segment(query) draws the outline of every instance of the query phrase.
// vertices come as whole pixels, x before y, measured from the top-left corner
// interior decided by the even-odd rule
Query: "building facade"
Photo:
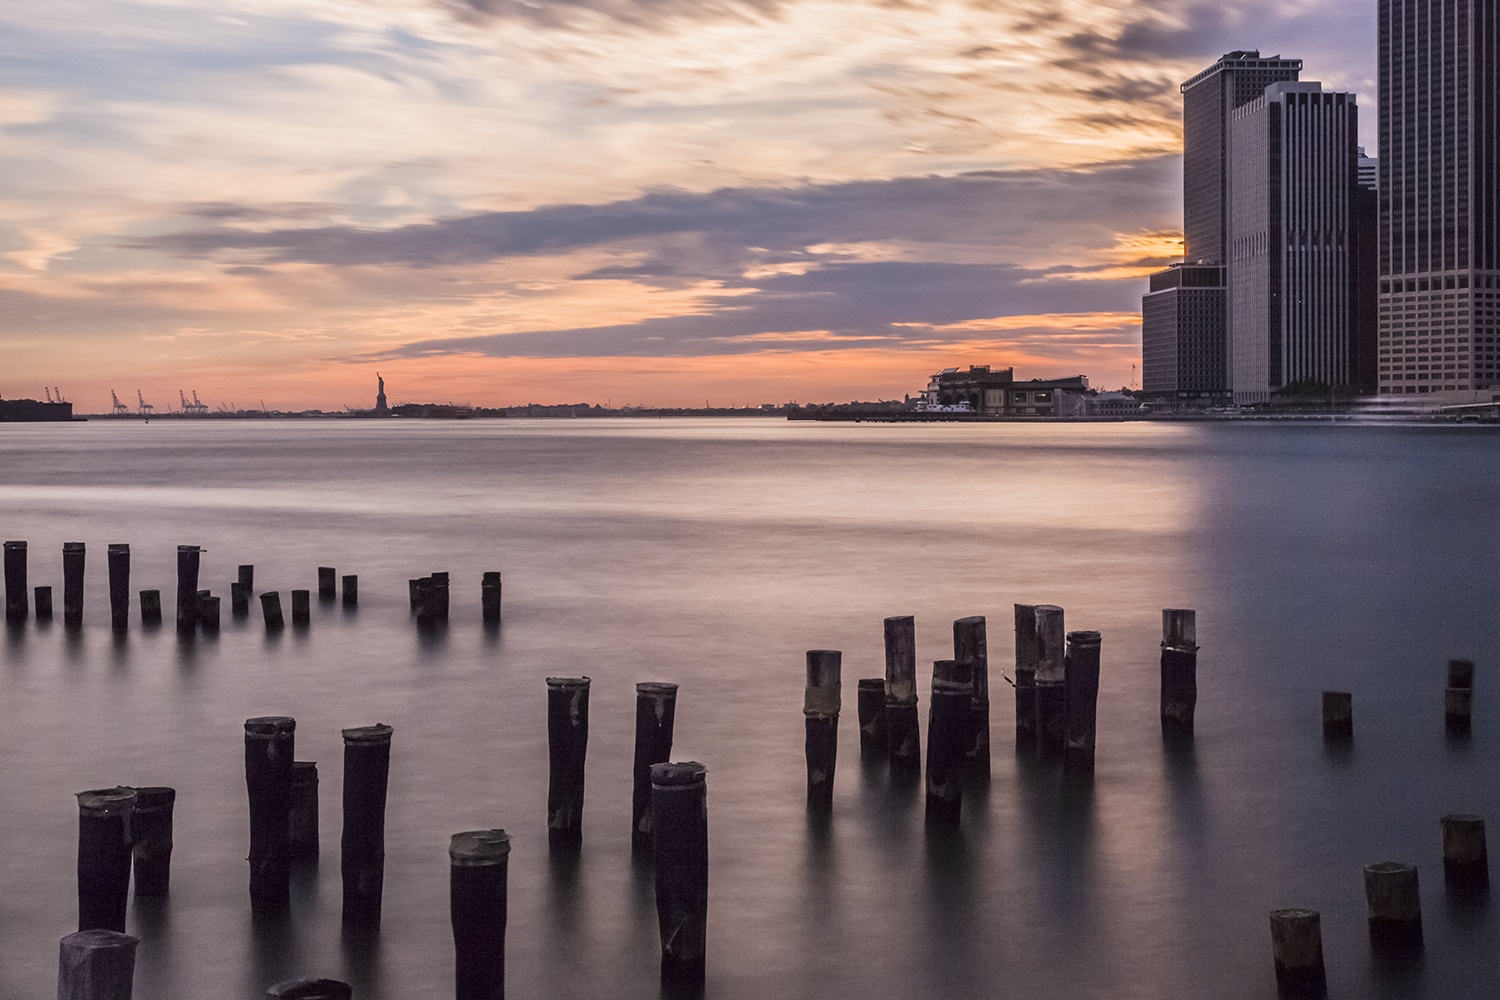
[[[1015,381],[1013,368],[992,369],[985,366],[971,366],[966,370],[955,367],[941,370],[932,376],[918,406],[920,411],[953,412],[955,408],[967,407],[962,411],[987,416],[1026,417],[1070,417],[1086,415],[1084,397],[1089,391],[1088,378],[1082,375],[1058,379]]]
[[[1178,405],[1190,407],[1216,406],[1228,401],[1225,268],[1219,265],[1177,264],[1150,276],[1149,290],[1142,304],[1143,390],[1151,396],[1170,399]]]
[[[1351,386],[1356,380],[1353,330],[1356,265],[1353,210],[1357,185],[1357,109],[1354,94],[1324,91],[1316,82],[1278,82],[1230,114],[1227,286],[1230,383],[1236,405],[1268,403],[1274,391],[1294,383]]]
[[[1474,399],[1480,391],[1500,389],[1500,33],[1500,6],[1493,0],[1379,0],[1379,393],[1391,395],[1453,393],[1455,401]]]

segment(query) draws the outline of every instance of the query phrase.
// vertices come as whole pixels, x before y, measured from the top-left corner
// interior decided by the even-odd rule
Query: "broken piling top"
[[[511,838],[503,828],[461,832],[451,836],[449,852],[451,865],[455,867],[486,867],[504,864],[510,852]]]
[[[296,723],[295,719],[290,717],[269,716],[247,718],[244,723],[245,736],[247,740],[271,740],[290,736],[295,733]]]
[[[1015,637],[1015,669],[1018,673],[1025,672],[1035,672],[1039,655],[1038,649],[1036,605],[1014,604]]]
[[[932,686],[934,698],[947,694],[961,694],[972,696],[975,673],[974,666],[970,661],[950,660],[936,660],[933,665]]]
[[[1065,676],[1065,642],[1064,609],[1058,606],[1042,604],[1034,606],[1034,616],[1037,650],[1035,674],[1037,682],[1043,684],[1062,684]]]
[[[910,616],[896,616],[884,618],[884,635],[886,666],[886,695],[889,702],[895,704],[913,704],[917,702],[914,617]]]
[[[1191,651],[1195,651],[1199,648],[1196,643],[1196,612],[1192,609],[1162,609],[1162,640],[1161,644],[1163,648]]]
[[[582,677],[546,677],[545,682],[549,690],[549,696],[554,692],[569,695],[573,723],[578,725],[580,706],[586,710],[587,698],[592,680],[586,676]]]
[[[1467,689],[1472,689],[1474,676],[1474,661],[1459,659],[1449,659],[1448,664],[1448,679],[1447,684],[1448,688]]]
[[[987,665],[986,620],[984,616],[969,616],[954,621],[954,659],[971,663],[973,667],[973,697],[975,701],[987,703],[989,691]]]
[[[266,990],[266,1000],[352,1000],[352,989],[350,985],[341,981],[323,978],[304,978],[275,984]]]
[[[342,737],[346,745],[369,745],[390,744],[393,732],[393,726],[378,723],[367,726],[348,728],[341,730]]]
[[[86,816],[103,817],[117,815],[128,815],[132,813],[137,800],[137,789],[122,787],[92,790],[76,793],[80,814]]]
[[[841,699],[841,650],[807,650],[806,655],[806,684],[804,702],[804,715],[811,717],[828,717],[835,718],[839,715]]]
[[[692,761],[653,764],[649,772],[652,786],[669,789],[700,784],[706,782],[706,767],[701,763]]]
[[[643,699],[649,702],[654,708],[657,719],[661,721],[666,710],[667,705],[675,701],[679,685],[675,683],[647,681],[636,683],[636,691],[639,699]]]

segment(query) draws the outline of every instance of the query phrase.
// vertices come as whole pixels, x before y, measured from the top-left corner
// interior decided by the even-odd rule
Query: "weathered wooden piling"
[[[1322,695],[1322,711],[1323,733],[1326,740],[1347,740],[1353,736],[1352,707],[1352,692],[1324,691]]]
[[[658,763],[651,768],[653,825],[655,832],[655,890],[661,941],[661,972],[663,992],[669,996],[696,993],[705,982],[708,887],[708,831],[706,797],[706,768],[698,762]]]
[[[236,581],[231,583],[231,609],[233,617],[237,619],[247,617],[249,613],[249,599],[250,593],[242,583]]]
[[[1460,898],[1477,898],[1487,894],[1489,887],[1486,838],[1484,822],[1482,816],[1467,814],[1446,814],[1441,819],[1445,883],[1450,894]]]
[[[481,599],[483,623],[487,625],[500,625],[502,619],[501,614],[502,582],[501,571],[487,571],[483,573],[481,587]]]
[[[332,602],[337,596],[337,575],[335,567],[320,566],[317,570],[318,576],[318,591],[320,602]]]
[[[1015,744],[1018,752],[1035,753],[1037,748],[1035,693],[1037,659],[1036,614],[1034,605],[1014,604],[1015,639]]]
[[[455,945],[455,1000],[504,1000],[504,960],[507,913],[507,882],[510,839],[503,829],[464,832],[453,835],[450,844],[450,915]]]
[[[1364,874],[1369,916],[1369,933],[1372,946],[1379,951],[1403,951],[1419,949],[1423,946],[1423,937],[1417,867],[1395,862],[1381,862],[1364,867]]]
[[[1066,634],[1065,705],[1065,738],[1063,769],[1065,776],[1092,777],[1095,763],[1096,728],[1096,713],[1099,682],[1101,635],[1096,631],[1073,631]]]
[[[178,545],[177,550],[177,572],[178,576],[176,618],[176,625],[179,635],[189,636],[195,633],[198,625],[198,608],[197,599],[201,549],[195,545]]]
[[[834,783],[837,749],[837,727],[841,701],[841,652],[836,650],[809,650],[806,654],[806,682],[804,695],[805,747],[807,774],[807,806],[812,809],[831,809]]]
[[[435,572],[431,574],[433,609],[433,621],[445,624],[449,621],[449,591],[450,581],[448,572]]]
[[[632,821],[632,852],[651,852],[654,843],[651,807],[652,795],[651,766],[670,761],[678,684],[663,682],[641,682],[636,684],[637,702],[633,772]]]
[[[254,906],[283,907],[289,900],[290,866],[289,840],[296,724],[292,717],[251,717],[245,721],[245,767],[250,819],[250,894]]]
[[[77,793],[79,824],[77,859],[79,931],[101,928],[122,932],[125,928],[131,864],[131,815],[136,797],[133,789],[117,787]]]
[[[9,623],[20,623],[25,621],[28,616],[27,557],[27,542],[22,540],[10,540],[3,543],[3,559],[5,586],[6,618]]]
[[[884,643],[886,666],[886,737],[892,774],[907,776],[919,775],[921,770],[921,752],[916,675],[914,618],[910,616],[894,616],[884,619]]]
[[[254,592],[254,564],[242,564],[237,567],[237,580],[248,595]]]
[[[972,664],[973,678],[970,713],[971,717],[964,754],[964,765],[969,774],[988,779],[991,772],[990,749],[990,715],[987,654],[986,619],[982,616],[969,616],[953,622],[954,646],[954,659]]]
[[[963,787],[962,776],[966,763],[966,750],[972,746],[971,728],[973,724],[972,706],[974,667],[969,661],[939,660],[934,662],[929,713],[926,771],[926,819],[929,824],[955,828],[960,821]]]
[[[1285,908],[1270,911],[1270,925],[1278,995],[1286,1000],[1319,1000],[1328,994],[1321,938],[1320,915],[1319,911],[1302,908]]]
[[[345,982],[324,978],[305,978],[278,983],[268,988],[266,994],[266,1000],[352,1000],[352,987]]]
[[[1059,761],[1064,755],[1065,731],[1066,670],[1064,612],[1062,608],[1054,605],[1034,605],[1037,652],[1034,699],[1036,714],[1037,751],[1042,759]]]
[[[139,594],[141,622],[143,626],[159,626],[162,621],[162,606],[160,590],[141,590]]]
[[[173,828],[175,789],[161,785],[134,788],[136,796],[131,819],[131,832],[135,890],[136,895],[152,897],[167,895],[170,884],[170,869],[173,846]]]
[[[318,860],[320,841],[319,818],[319,773],[316,761],[294,761],[292,766],[291,795],[288,816],[287,850],[289,859],[295,863],[314,863]]]
[[[415,581],[415,586],[413,607],[419,626],[431,626],[437,622],[437,602],[433,577],[425,576]]]
[[[1193,735],[1197,691],[1196,678],[1197,647],[1196,640],[1196,611],[1191,609],[1163,609],[1160,669],[1160,717],[1163,737],[1169,740],[1190,740]]]
[[[549,847],[556,851],[576,851],[581,848],[585,769],[589,718],[590,678],[548,677],[546,681],[548,698],[547,713],[549,757],[548,818]]]
[[[112,629],[116,632],[128,631],[130,582],[130,545],[125,543],[110,543],[107,548],[107,559]]]
[[[221,625],[220,597],[208,594],[199,598],[199,620],[200,630],[206,635],[215,635],[219,633]]]
[[[65,542],[62,549],[64,621],[65,625],[72,627],[81,626],[83,619],[84,583],[86,560],[86,545],[82,542]]]
[[[885,678],[879,677],[859,679],[857,687],[857,709],[862,757],[883,758],[887,755],[885,720]]]
[[[358,577],[354,574],[346,574],[341,577],[342,589],[342,606],[346,608],[356,607],[358,603]]]
[[[1474,672],[1474,663],[1468,660],[1450,659],[1448,663],[1448,679],[1445,694],[1445,723],[1448,731],[1454,733],[1466,733],[1470,730]]]
[[[260,594],[260,599],[266,631],[278,631],[284,628],[284,620],[279,592],[268,592]]]
[[[63,937],[60,941],[59,971],[57,993],[58,1000],[131,1000],[136,949],[139,939],[124,933],[101,928],[83,930]]]
[[[34,590],[35,616],[38,623],[46,623],[53,621],[53,595],[51,586],[36,586]]]
[[[292,623],[294,627],[307,627],[310,623],[310,612],[311,598],[310,591],[306,589],[293,589],[291,593]]]
[[[380,922],[382,913],[385,815],[393,727],[383,724],[341,730],[344,743],[343,798],[343,825],[341,839],[341,870],[343,893],[343,921],[346,925],[373,926]]]
[[[421,607],[421,578],[413,578],[408,580],[409,588],[409,595],[410,611],[414,614],[418,613]]]

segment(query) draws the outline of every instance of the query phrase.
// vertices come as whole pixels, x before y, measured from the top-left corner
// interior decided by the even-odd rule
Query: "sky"
[[[211,408],[370,407],[378,371],[391,399],[488,406],[572,402],[625,406],[720,406],[901,398],[947,365],[1013,366],[1019,379],[1086,374],[1095,387],[1138,386],[1143,276],[1181,255],[1181,81],[1231,49],[1304,59],[1302,78],[1359,94],[1362,137],[1374,153],[1375,0],[696,0],[54,0],[0,5],[0,397],[39,397],[56,385],[80,412],[108,411],[111,390],[133,408],[138,392],[159,411],[196,392]]]

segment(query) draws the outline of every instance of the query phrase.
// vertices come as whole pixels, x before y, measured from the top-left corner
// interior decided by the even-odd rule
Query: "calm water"
[[[75,791],[118,783],[179,789],[172,895],[166,906],[131,905],[132,932],[141,936],[135,995],[153,1000],[256,996],[278,979],[320,974],[352,981],[361,1000],[452,996],[446,848],[450,832],[500,825],[512,833],[508,981],[512,996],[656,998],[658,947],[650,874],[631,863],[628,832],[635,681],[680,682],[675,756],[709,766],[710,852],[709,997],[1274,997],[1266,911],[1289,904],[1320,908],[1332,995],[1346,997],[1489,997],[1500,980],[1500,928],[1491,909],[1452,906],[1443,893],[1438,817],[1471,810],[1500,825],[1500,682],[1494,675],[1500,608],[1500,437],[1479,429],[1209,425],[888,426],[626,420],[474,422],[175,422],[0,426],[0,535],[30,540],[31,582],[54,585],[59,620],[7,634],[0,656],[0,997],[42,997],[55,991],[57,938],[75,928]],[[995,743],[992,785],[968,792],[958,839],[926,835],[920,797],[859,764],[853,681],[882,673],[882,617],[916,615],[919,663],[950,655],[953,618],[989,616]],[[1010,749],[1011,604],[1060,603],[1069,626],[1104,633],[1097,778],[1086,793]],[[298,757],[322,762],[322,863],[297,879],[287,925],[251,927],[241,722],[266,713],[296,716]],[[385,922],[375,945],[343,942],[339,926],[340,728],[379,721],[395,726],[387,838]],[[593,677],[584,854],[577,866],[553,866],[546,851],[545,675]],[[176,544],[204,545],[202,585],[224,595],[225,629],[217,640],[181,644],[172,629],[110,636],[104,552],[115,541],[132,543],[134,588],[173,593]],[[845,700],[834,814],[825,830],[805,817],[801,709],[804,649],[843,649]],[[1389,967],[1369,956],[1361,866],[1390,858],[1420,866],[1428,949],[1419,964]],[[257,589],[315,588],[318,564],[360,576],[358,612],[315,607],[311,630],[268,639],[259,623],[228,618],[228,585],[239,562],[255,563]],[[1200,691],[1195,749],[1165,753],[1156,717],[1160,608],[1198,608]],[[444,568],[454,577],[452,622],[445,635],[419,637],[407,614],[406,579]],[[1448,656],[1479,661],[1473,739],[1455,744],[1443,735],[1442,686]],[[61,544],[89,544],[85,630],[70,637],[61,626]],[[1357,739],[1345,753],[1323,747],[1318,691],[1353,690]],[[504,571],[506,623],[497,637],[479,626],[479,576]]]

